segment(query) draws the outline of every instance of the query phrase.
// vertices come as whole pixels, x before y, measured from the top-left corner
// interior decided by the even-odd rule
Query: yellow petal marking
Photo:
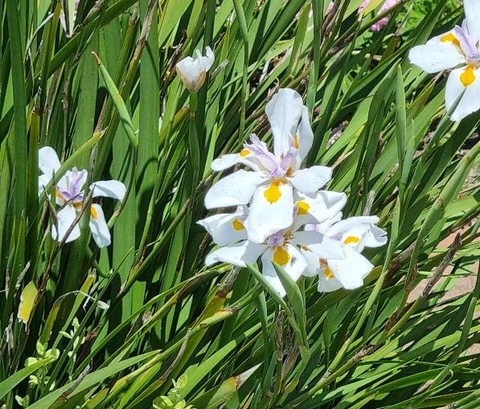
[[[467,87],[473,83],[475,81],[476,77],[474,71],[473,65],[469,65],[466,69],[460,76],[460,80],[465,87]]]
[[[323,273],[326,279],[331,279],[335,277],[329,268],[327,260],[323,259],[320,259],[319,262],[321,268],[323,269]]]
[[[234,219],[232,223],[234,230],[240,231],[244,229],[244,225],[238,219]]]
[[[459,47],[460,47],[460,42],[453,33],[449,33],[441,37],[440,41],[443,42],[450,42],[455,45]]]
[[[359,242],[360,240],[361,239],[355,236],[349,236],[344,240],[344,244],[346,245],[351,243],[355,244]]]
[[[26,285],[21,294],[20,299],[20,304],[17,316],[23,323],[27,324],[30,318],[38,291],[33,281],[31,281]]]
[[[67,201],[63,196],[59,190],[55,190],[55,196],[58,201],[59,199],[60,204],[62,205],[66,203]]]
[[[298,209],[298,215],[306,215],[308,212],[310,208],[310,205],[303,201],[295,202]]]
[[[276,202],[280,199],[282,195],[280,191],[279,185],[283,182],[277,179],[271,183],[269,187],[265,190],[264,195],[264,196],[269,203],[272,204]]]
[[[298,150],[300,146],[299,143],[298,136],[299,135],[295,134],[294,139],[294,148]]]
[[[323,273],[326,279],[330,279],[334,278],[334,276],[330,269],[329,268],[325,268],[327,269],[324,269]]]
[[[250,153],[251,152],[247,149],[243,149],[240,153],[240,154],[241,157],[245,157],[249,155]]]
[[[95,220],[97,220],[98,216],[96,209],[92,206],[91,205],[90,211],[91,217]]]
[[[290,258],[290,254],[281,246],[275,247],[275,251],[273,257],[273,261],[282,266],[286,265],[289,261],[291,257]]]

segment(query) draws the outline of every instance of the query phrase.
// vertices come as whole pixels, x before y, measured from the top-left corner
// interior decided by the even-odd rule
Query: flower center
[[[285,242],[286,238],[286,235],[284,235],[284,231],[280,231],[272,235],[267,238],[266,242],[268,246],[273,247],[283,246]]]

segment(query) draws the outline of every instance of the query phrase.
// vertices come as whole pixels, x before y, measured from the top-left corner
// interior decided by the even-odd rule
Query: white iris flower
[[[318,292],[331,292],[340,288],[355,289],[362,286],[364,278],[371,272],[373,266],[361,253],[365,247],[379,247],[385,245],[387,241],[387,233],[375,225],[379,219],[375,216],[367,216],[353,217],[342,220],[339,212],[336,216],[320,224],[306,226],[306,230],[321,233],[337,243],[341,250],[341,257],[320,256],[314,245],[302,249],[302,253],[308,261],[308,266],[305,270],[304,275],[309,276],[319,275]]]
[[[218,181],[206,194],[205,205],[208,209],[222,207],[246,205],[251,202],[248,215],[244,223],[248,233],[249,243],[265,244],[268,238],[278,232],[289,228],[293,224],[294,189],[301,194],[314,194],[331,179],[332,169],[324,166],[316,166],[306,169],[300,169],[301,163],[311,148],[313,140],[313,133],[310,127],[307,108],[303,105],[301,96],[295,91],[290,89],[280,89],[266,106],[266,113],[272,129],[274,150],[272,154],[264,143],[255,135],[251,135],[251,143],[246,143],[240,153],[225,155],[213,161],[211,166],[214,171],[224,170],[240,163],[249,167],[251,171],[239,170]]]
[[[57,205],[62,206],[61,210],[57,213],[57,223],[52,226],[51,234],[55,240],[62,241],[75,220],[82,207],[85,194],[84,186],[87,180],[88,171],[84,170],[78,170],[74,168],[66,173],[57,183],[55,189],[55,197]],[[110,245],[111,241],[111,237],[102,207],[98,204],[92,203],[90,209],[90,217],[89,226],[95,242],[101,248]],[[60,161],[56,153],[53,148],[47,146],[39,149],[39,167],[42,173],[39,177],[39,194],[41,194],[46,186],[60,167]],[[93,182],[89,187],[89,190],[93,190],[92,197],[108,197],[122,201],[126,193],[126,187],[122,182],[115,180]],[[77,223],[66,239],[66,243],[77,239],[81,235],[80,228]]]
[[[206,55],[203,57],[199,50],[195,50],[196,57],[195,59],[189,56],[183,59],[176,64],[176,71],[181,80],[190,92],[197,92],[203,84],[206,78],[206,74],[212,66],[215,60],[214,54],[211,48],[207,46],[205,50]]]
[[[431,39],[424,45],[417,46],[411,49],[409,55],[410,62],[431,74],[446,70],[452,70],[448,77],[445,94],[445,102],[447,110],[451,108],[463,92],[463,95],[451,117],[455,122],[480,109],[480,0],[464,0],[465,19],[462,26],[457,26],[452,30]]]
[[[332,258],[343,258],[342,248],[336,241],[317,231],[301,231],[300,228],[307,223],[316,223],[323,222],[338,213],[347,200],[345,194],[335,192],[323,191],[313,195],[298,194],[296,205],[289,210],[293,215],[293,224],[287,228],[278,231],[271,235],[261,244],[249,241],[245,224],[249,216],[247,207],[239,206],[235,212],[227,214],[216,214],[198,222],[208,231],[216,244],[222,246],[208,255],[206,259],[206,265],[211,265],[218,262],[224,262],[243,267],[248,263],[254,263],[260,256],[262,263],[262,273],[270,284],[281,296],[285,296],[285,291],[271,261],[280,265],[293,280],[298,280],[308,266],[308,262],[304,255],[302,248],[310,247],[316,251],[319,257]]]

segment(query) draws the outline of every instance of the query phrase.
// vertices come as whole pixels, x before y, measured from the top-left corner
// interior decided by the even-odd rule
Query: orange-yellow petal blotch
[[[326,279],[330,279],[334,278],[334,276],[330,269],[329,268],[325,268],[327,269],[324,269],[323,273]]]
[[[243,149],[240,153],[240,154],[241,157],[245,157],[249,155],[250,153],[251,152],[247,149]]]
[[[275,248],[275,251],[273,257],[273,261],[282,266],[286,265],[290,260],[290,255],[283,247],[279,246]]]
[[[276,202],[281,198],[282,194],[280,190],[279,186],[282,182],[279,180],[274,180],[276,181],[272,182],[268,188],[264,193],[264,196],[269,203],[272,204]]]
[[[335,277],[329,268],[327,260],[323,259],[320,259],[319,262],[321,268],[323,269],[323,273],[326,279],[331,279]]]
[[[460,80],[465,87],[466,87],[470,85],[475,81],[476,77],[474,71],[473,65],[469,65],[466,69],[460,76]]]
[[[353,243],[354,244],[358,243],[360,240],[361,239],[355,236],[348,236],[344,241],[344,243],[345,245]]]
[[[310,208],[310,205],[303,201],[295,202],[298,209],[298,215],[306,215],[308,212]]]
[[[299,143],[298,136],[297,133],[294,137],[294,148],[298,150],[300,146]]]
[[[96,209],[92,206],[90,209],[90,213],[92,218],[95,220],[97,220],[98,216]]]
[[[243,223],[238,220],[239,219],[234,219],[232,223],[234,229],[238,231],[240,231],[244,229],[244,227]]]
[[[441,37],[440,41],[443,42],[450,42],[455,45],[459,47],[460,47],[460,42],[453,33],[449,33]]]

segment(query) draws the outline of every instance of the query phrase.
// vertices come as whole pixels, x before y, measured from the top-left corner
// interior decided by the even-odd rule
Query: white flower
[[[445,93],[445,102],[447,110],[451,108],[463,92],[463,95],[451,117],[452,120],[457,121],[480,109],[480,15],[480,0],[464,0],[465,19],[461,27],[457,26],[452,30],[431,39],[425,44],[412,48],[409,54],[410,62],[431,74],[446,70],[452,70],[448,77]]]
[[[176,70],[179,77],[190,92],[197,92],[203,84],[206,78],[206,74],[212,66],[215,60],[213,50],[207,46],[205,50],[206,55],[202,56],[199,50],[195,50],[196,58],[194,59],[190,56],[183,59],[176,64]]]
[[[285,291],[271,261],[273,261],[280,265],[291,278],[296,281],[304,272],[308,265],[301,249],[312,246],[325,257],[332,258],[343,258],[342,247],[336,241],[317,231],[302,231],[298,230],[305,224],[314,221],[322,222],[338,213],[345,203],[346,199],[344,193],[322,191],[315,195],[299,195],[295,206],[289,210],[293,215],[293,224],[288,228],[278,231],[266,238],[265,242],[261,244],[252,242],[248,237],[245,222],[248,218],[246,207],[238,207],[236,211],[230,214],[216,214],[198,222],[211,234],[215,243],[222,246],[208,255],[205,262],[207,266],[219,262],[224,262],[243,267],[248,263],[254,263],[260,256],[262,261],[262,273],[270,284],[281,296],[285,296]]]
[[[306,226],[306,230],[322,233],[340,245],[342,250],[342,256],[332,258],[322,253],[313,245],[301,250],[308,262],[308,266],[303,274],[307,276],[319,275],[318,292],[330,292],[340,288],[353,289],[363,286],[363,280],[374,267],[361,253],[365,247],[380,247],[387,243],[386,232],[375,225],[379,219],[375,216],[352,217],[340,221],[341,216],[339,212],[336,217],[332,218],[321,224]]]
[[[57,223],[52,226],[51,234],[55,240],[62,241],[75,220],[82,207],[85,195],[84,186],[87,180],[88,172],[85,170],[78,170],[74,168],[66,173],[57,183],[55,190],[55,199],[57,205],[62,206],[61,210],[57,213]],[[93,237],[97,245],[101,248],[107,246],[111,243],[111,237],[102,208],[99,204],[93,203],[90,208],[90,217],[89,226]],[[43,172],[39,177],[39,193],[42,193],[45,187],[53,177],[55,172],[60,168],[60,162],[56,152],[49,146],[39,149],[39,168]],[[93,182],[89,187],[89,190],[93,190],[92,197],[107,197],[119,200],[123,200],[126,192],[126,187],[122,182],[115,180]],[[76,239],[80,236],[80,227],[76,224],[66,239],[66,242],[70,242]]]
[[[296,91],[289,89],[281,89],[266,106],[266,113],[272,128],[274,152],[270,152],[264,142],[260,141],[256,135],[251,135],[251,144],[245,144],[241,153],[225,155],[213,161],[211,167],[216,171],[226,169],[238,163],[248,166],[252,171],[240,170],[218,181],[206,194],[205,205],[208,209],[223,207],[245,205],[251,202],[249,213],[245,221],[249,239],[252,243],[264,243],[267,238],[280,230],[289,228],[293,221],[294,190],[304,194],[314,194],[331,179],[332,169],[317,165],[307,169],[300,169],[301,163],[312,146],[313,135],[309,122],[307,108],[303,105],[301,97]]]

